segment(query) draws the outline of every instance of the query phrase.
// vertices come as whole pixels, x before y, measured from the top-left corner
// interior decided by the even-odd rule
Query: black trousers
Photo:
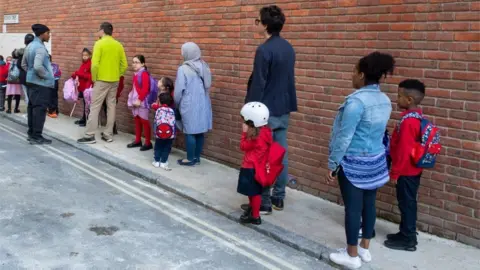
[[[55,85],[53,89],[49,89],[51,90],[50,102],[48,105],[49,114],[50,113],[54,113],[58,114],[59,113],[58,108],[58,90],[59,84],[57,79],[55,82]]]
[[[362,228],[362,238],[367,239],[373,238],[373,233],[376,220],[376,208],[375,206],[377,189],[373,190],[366,190],[355,187],[347,178],[344,173],[343,168],[340,168],[338,175],[338,179],[341,192],[345,207],[345,230],[348,245],[354,246],[358,245],[358,239],[360,227]],[[360,224],[362,219],[362,227]]]
[[[27,91],[29,99],[29,102],[27,110],[28,120],[28,134],[31,138],[38,139],[42,137],[43,130],[46,118],[47,107],[51,100],[51,93],[52,89],[47,87],[31,84],[27,86]]]
[[[401,220],[399,228],[401,233],[408,237],[416,237],[417,206],[417,196],[420,183],[421,174],[418,176],[400,176],[397,181],[396,188],[396,193],[398,202],[398,206],[401,213]]]

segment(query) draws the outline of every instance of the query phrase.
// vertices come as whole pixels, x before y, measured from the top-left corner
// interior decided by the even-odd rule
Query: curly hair
[[[373,84],[378,84],[381,78],[385,77],[389,74],[392,75],[395,68],[395,59],[389,54],[382,53],[378,52],[374,52],[362,58],[361,58],[357,65],[358,72],[363,73],[364,75],[366,85]]]

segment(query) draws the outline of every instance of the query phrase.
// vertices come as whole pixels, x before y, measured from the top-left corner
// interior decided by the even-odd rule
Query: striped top
[[[376,189],[381,187],[389,181],[389,172],[387,166],[387,162],[386,153],[382,153],[374,156],[345,156],[341,162],[342,167],[346,177],[355,187],[366,190],[371,190]]]

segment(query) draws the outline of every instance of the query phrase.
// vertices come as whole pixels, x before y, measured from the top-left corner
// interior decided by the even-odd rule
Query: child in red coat
[[[396,193],[398,202],[398,206],[401,213],[400,231],[395,234],[388,234],[387,239],[384,243],[386,247],[393,249],[400,250],[415,251],[418,243],[416,233],[417,209],[417,197],[423,168],[417,167],[412,157],[412,151],[420,139],[421,135],[420,120],[417,118],[408,116],[414,114],[422,116],[422,112],[419,106],[424,98],[425,94],[425,85],[418,80],[413,79],[409,79],[399,83],[397,102],[399,109],[403,110],[402,115],[402,119],[393,131],[390,147],[390,153],[392,160],[390,176],[392,182],[396,183]]]
[[[135,122],[135,132],[136,136],[135,141],[127,145],[128,148],[133,148],[140,147],[140,151],[146,151],[153,148],[151,140],[151,126],[149,120],[149,113],[150,109],[147,103],[147,97],[150,91],[150,76],[145,65],[145,57],[142,55],[138,55],[133,58],[133,66],[135,73],[133,79],[133,88],[128,97],[128,106],[132,111]],[[141,140],[142,134],[142,129],[145,137],[145,142],[143,145]]]
[[[91,55],[92,55],[91,51],[86,48],[84,48],[82,52],[82,63],[79,69],[73,73],[71,77],[77,81],[79,94],[78,95],[79,98],[82,98],[84,107],[83,111],[83,115],[81,119],[74,123],[80,126],[86,126],[87,114],[86,112],[87,110],[83,94],[85,90],[93,86],[93,83],[91,75]]]
[[[237,192],[249,197],[249,207],[240,218],[240,223],[249,223],[257,225],[261,224],[260,212],[261,200],[261,196],[263,189],[262,185],[255,178],[255,168],[265,159],[268,154],[269,147],[273,141],[272,132],[268,126],[269,112],[268,108],[263,104],[259,102],[251,102],[244,105],[241,111],[241,114],[244,120],[240,148],[245,153],[240,172],[238,181]]]

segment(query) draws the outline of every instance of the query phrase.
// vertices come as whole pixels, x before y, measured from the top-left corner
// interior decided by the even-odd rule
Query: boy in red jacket
[[[425,95],[425,85],[418,80],[413,79],[409,79],[399,83],[397,103],[400,110],[404,110],[401,115],[402,119],[393,131],[390,148],[390,153],[392,160],[390,176],[392,182],[396,183],[396,189],[398,204],[401,213],[400,232],[387,235],[387,239],[384,243],[386,247],[399,250],[415,251],[417,243],[416,231],[417,209],[417,197],[422,171],[422,169],[417,167],[412,158],[412,151],[419,140],[421,135],[420,124],[420,120],[412,117],[408,117],[408,114],[417,113],[421,115],[422,111],[419,107]]]

